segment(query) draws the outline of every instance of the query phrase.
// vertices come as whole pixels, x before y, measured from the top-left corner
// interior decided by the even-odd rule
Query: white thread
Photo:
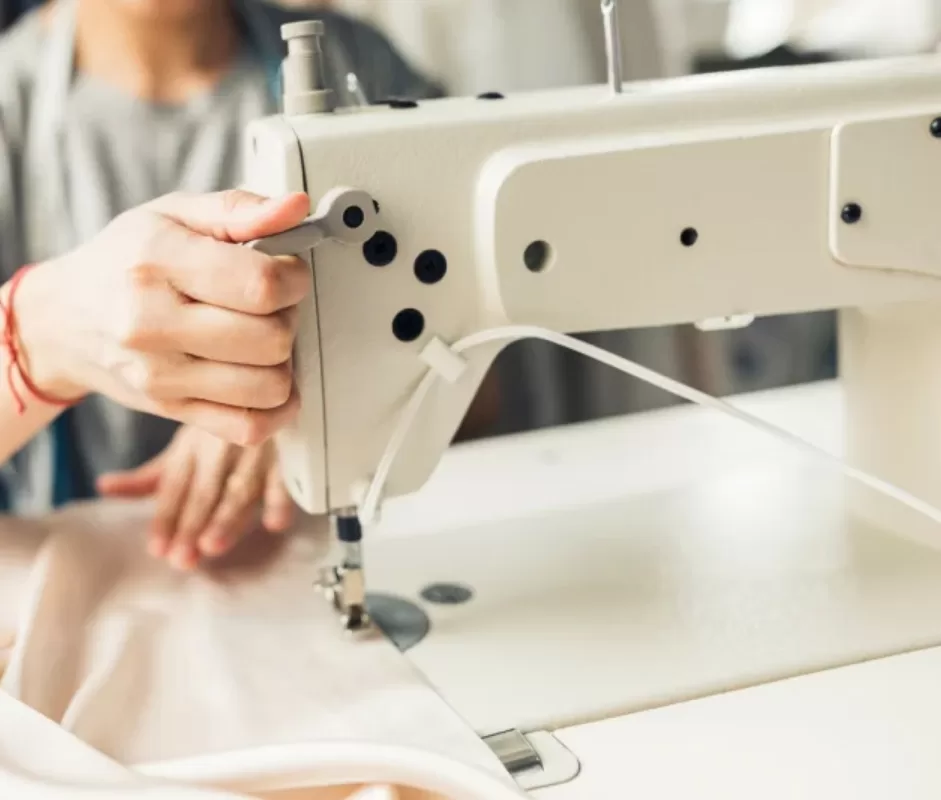
[[[450,349],[460,354],[475,347],[496,342],[524,339],[540,339],[574,351],[696,404],[721,412],[786,443],[804,454],[825,462],[850,478],[941,524],[941,510],[890,483],[846,463],[840,458],[810,443],[796,435],[725,402],[615,354],[567,335],[532,326],[509,326],[486,330],[470,335],[459,341]],[[374,520],[379,501],[390,471],[424,401],[438,376],[435,371],[430,370],[422,379],[406,406],[378,465],[360,509],[361,522],[367,526]]]

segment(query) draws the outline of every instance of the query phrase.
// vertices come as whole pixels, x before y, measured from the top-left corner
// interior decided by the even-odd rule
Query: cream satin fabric
[[[370,742],[418,748],[500,775],[503,770],[480,739],[453,713],[391,645],[379,637],[354,642],[341,633],[332,612],[311,586],[328,550],[328,537],[312,522],[304,532],[282,539],[260,537],[209,572],[180,575],[145,555],[143,535],[149,508],[134,503],[79,506],[38,522],[0,518],[0,646],[5,665],[0,694],[0,769],[53,779],[132,780],[122,766],[174,760],[262,747],[329,741]],[[293,796],[329,800],[350,794],[323,791]]]

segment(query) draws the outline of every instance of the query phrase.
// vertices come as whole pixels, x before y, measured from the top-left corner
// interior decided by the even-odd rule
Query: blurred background
[[[852,58],[876,58],[934,50],[941,24],[941,0],[620,0],[624,61],[628,79],[644,79],[752,67],[757,68]],[[456,96],[497,89],[503,93],[602,82],[606,76],[599,0],[322,0],[283,2],[296,7],[328,7],[366,19],[385,32],[412,63]],[[589,340],[709,392],[720,395],[830,378],[836,370],[835,324],[832,313],[761,319],[745,330],[704,334],[691,327],[592,334]],[[673,402],[670,396],[542,343],[520,343],[508,349],[498,361],[488,396],[491,413],[473,435],[518,431],[652,408]],[[0,25],[7,25],[35,1],[0,0]]]

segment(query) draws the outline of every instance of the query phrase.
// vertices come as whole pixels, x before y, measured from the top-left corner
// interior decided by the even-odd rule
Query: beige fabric
[[[142,787],[157,789],[147,794],[147,800],[240,800],[235,796],[169,787],[165,790],[152,784],[148,785],[139,777],[80,742],[47,719],[5,694],[0,693],[0,796],[28,800],[123,800],[126,792]]]
[[[479,738],[467,728],[390,644],[378,637],[356,642],[341,634],[334,616],[311,585],[328,551],[328,537],[312,522],[305,532],[281,539],[259,537],[208,572],[182,575],[144,555],[143,532],[149,509],[138,504],[98,504],[76,507],[39,522],[0,518],[0,647],[6,665],[0,688],[118,764],[139,764],[274,745],[334,740],[388,743],[429,750],[500,774],[502,769]],[[11,740],[9,698],[3,698],[4,739]],[[0,758],[22,764],[0,738]],[[67,769],[68,760],[57,752],[54,762]],[[121,769],[110,763],[105,772],[112,776]]]

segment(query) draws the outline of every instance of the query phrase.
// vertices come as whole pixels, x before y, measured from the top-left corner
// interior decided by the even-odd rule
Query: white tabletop
[[[941,552],[865,525],[847,511],[842,480],[736,423],[695,408],[681,408],[454,449],[422,494],[390,504],[381,529],[371,534],[366,554],[371,587],[416,599],[422,586],[440,580],[471,585],[477,594],[471,603],[453,609],[423,605],[432,618],[432,634],[408,654],[450,703],[483,734],[507,728],[553,730],[893,654],[941,644]],[[841,451],[841,403],[837,386],[821,385],[745,398],[737,402],[835,452]]]
[[[538,800],[622,800],[629,797],[650,800],[829,800],[848,798],[855,800],[934,800],[941,795],[941,759],[937,758],[941,729],[941,648],[875,661],[556,732],[556,736],[578,757],[582,770],[574,782],[533,793]]]

